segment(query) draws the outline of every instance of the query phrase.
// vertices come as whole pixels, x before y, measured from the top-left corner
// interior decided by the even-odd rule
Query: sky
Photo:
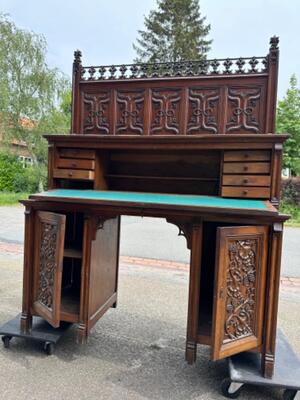
[[[79,49],[83,52],[83,65],[100,65],[130,63],[136,56],[131,44],[136,41],[138,29],[143,29],[144,16],[148,14],[150,10],[156,7],[156,0],[25,0],[0,0],[0,12],[8,13],[17,26],[44,35],[48,45],[47,61],[49,66],[58,68],[71,77],[71,72],[74,50]],[[200,0],[201,14],[207,17],[207,22],[211,24],[211,29],[209,37],[214,40],[208,58],[263,56],[268,53],[270,36],[276,35],[280,37],[280,59],[278,97],[282,98],[286,93],[291,75],[295,73],[300,83],[300,25],[299,21],[300,9],[300,0],[252,0],[248,1],[234,0]]]

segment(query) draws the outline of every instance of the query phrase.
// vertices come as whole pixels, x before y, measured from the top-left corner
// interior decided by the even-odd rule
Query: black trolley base
[[[66,331],[72,324],[68,323],[61,323],[61,326],[58,328],[54,328],[44,320],[38,317],[33,317],[33,321],[32,328],[30,332],[26,333],[21,332],[20,327],[20,314],[13,319],[9,321],[0,327],[0,336],[2,336],[2,340],[5,348],[9,348],[10,342],[13,337],[17,337],[35,341],[43,343],[46,354],[52,355],[56,344],[62,336]]]
[[[260,354],[248,352],[241,353],[228,359],[229,371],[229,378],[224,379],[221,387],[223,395],[228,398],[238,398],[244,384],[277,387],[283,389],[283,400],[291,400],[295,398],[298,390],[300,390],[300,360],[294,352],[282,331],[278,329],[277,336],[275,361],[275,369],[272,379],[264,378],[261,374],[261,363]]]

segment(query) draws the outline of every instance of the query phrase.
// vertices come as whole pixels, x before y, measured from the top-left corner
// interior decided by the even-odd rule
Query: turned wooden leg
[[[33,252],[33,236],[34,238],[33,229],[34,218],[31,207],[26,207],[25,213],[25,226],[24,249],[24,254],[23,277],[23,287],[22,308],[22,312],[20,320],[20,329],[22,333],[27,333],[31,331],[32,327],[32,316],[30,310],[32,301],[31,300],[33,289],[33,261],[34,257]]]
[[[28,314],[23,312],[21,315],[20,322],[20,327],[22,334],[30,332],[32,328],[32,315]]]
[[[188,341],[186,343],[186,353],[185,357],[188,364],[193,364],[196,362],[197,348],[197,344],[196,342]]]
[[[200,287],[201,246],[202,240],[202,222],[197,222],[199,223],[191,225],[191,250],[190,269],[189,292],[188,318],[187,327],[186,356],[186,360],[189,364],[193,364],[196,360],[197,344],[198,326],[199,310],[199,301],[200,297],[199,293]]]
[[[274,354],[267,353],[263,353],[261,362],[262,374],[265,378],[267,378],[271,379],[273,375],[274,371],[275,363],[275,358]]]
[[[264,324],[265,324],[264,341],[261,362],[262,375],[266,378],[272,378],[274,370],[275,362],[276,335],[277,325],[278,300],[279,298],[280,274],[281,259],[282,241],[282,230],[283,228],[282,223],[274,223],[272,227],[270,242],[270,253],[268,265],[268,281],[266,295],[266,302]]]
[[[82,324],[78,324],[80,325],[77,325],[77,343],[83,345],[81,344],[86,344],[88,341],[88,330],[86,326],[87,325]]]

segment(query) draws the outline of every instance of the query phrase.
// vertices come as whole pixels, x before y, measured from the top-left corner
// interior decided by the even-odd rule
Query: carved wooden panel
[[[162,135],[167,134],[171,135],[175,135],[180,133],[179,129],[180,119],[180,106],[182,90],[180,89],[154,89],[151,96],[152,108],[150,134],[155,135],[157,134]]]
[[[190,88],[188,100],[189,100],[188,107],[188,119],[187,134],[212,133],[218,133],[218,117],[220,97],[220,89],[198,88]]]
[[[83,93],[83,133],[88,134],[110,134],[110,122],[109,118],[110,104],[110,91],[105,91],[95,94]]]
[[[125,91],[117,90],[116,100],[117,102],[116,129],[116,134],[137,134],[142,135],[144,128],[144,92],[143,88],[142,90],[130,91]]]
[[[228,89],[227,103],[227,116],[226,133],[257,133],[262,132],[264,128],[260,120],[260,114],[262,98],[261,89],[260,87],[251,88],[245,87]]]
[[[65,216],[48,212],[39,211],[36,216],[35,233],[35,240],[34,244],[36,248],[35,254],[34,271],[34,306],[35,312],[46,320],[55,327],[59,326],[61,289],[62,269],[64,243],[65,225]]]
[[[261,343],[262,337],[261,327],[263,311],[263,294],[265,283],[266,246],[267,244],[266,227],[239,227],[219,228],[217,244],[218,256],[216,262],[217,285],[215,289],[217,296],[215,301],[214,328],[216,337],[213,352],[215,360],[242,351],[256,347]]]

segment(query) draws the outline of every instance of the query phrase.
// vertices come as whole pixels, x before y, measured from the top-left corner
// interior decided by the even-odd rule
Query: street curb
[[[178,262],[165,260],[161,260],[149,258],[136,257],[132,256],[120,256],[120,263],[139,266],[144,267],[154,267],[158,268],[175,270],[179,270],[187,272],[189,271],[189,264],[185,263]],[[22,244],[2,242],[0,240],[0,255],[3,253],[9,255],[23,255],[23,246]],[[300,290],[300,278],[288,277],[284,277],[282,276],[280,280],[281,286],[284,289]]]

